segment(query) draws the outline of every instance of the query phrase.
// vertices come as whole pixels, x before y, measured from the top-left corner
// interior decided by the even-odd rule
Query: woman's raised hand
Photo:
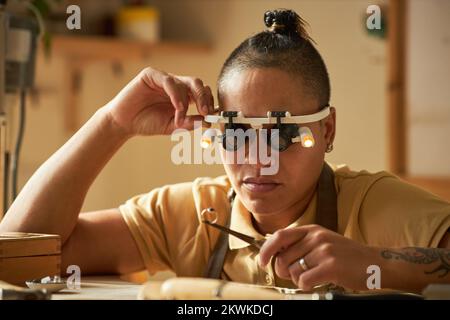
[[[206,114],[214,112],[214,100],[210,87],[204,85],[202,80],[194,77],[172,75],[162,71],[148,67],[143,70],[114,97],[105,107],[111,120],[130,135],[154,135],[169,134],[177,128],[193,129],[194,121],[201,121]],[[186,115],[190,102],[194,102],[200,115]]]

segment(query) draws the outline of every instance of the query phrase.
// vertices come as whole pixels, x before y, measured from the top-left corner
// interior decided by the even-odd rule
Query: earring
[[[333,144],[331,143],[329,144],[328,144],[326,149],[326,153],[330,153],[333,149]]]

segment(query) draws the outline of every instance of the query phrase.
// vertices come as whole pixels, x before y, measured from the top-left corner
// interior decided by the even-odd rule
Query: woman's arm
[[[137,135],[146,135],[169,134],[177,127],[191,129],[195,120],[202,120],[204,115],[213,110],[213,98],[210,88],[197,78],[170,75],[164,72],[147,67],[141,72],[110,102],[96,112],[86,124],[33,174],[11,206],[0,224],[0,232],[14,231],[47,233],[60,235],[63,243],[63,265],[72,263],[81,264],[84,272],[131,271],[142,265],[138,252],[125,223],[117,209],[102,210],[98,212],[79,215],[84,199],[89,188],[102,169],[120,147],[131,137]],[[190,101],[194,102],[200,115],[186,116]]]
[[[386,248],[370,247],[344,237],[341,235],[316,225],[309,225],[296,228],[291,228],[278,231],[264,243],[260,253],[260,264],[264,267],[274,258],[275,271],[279,277],[291,280],[301,288],[309,290],[318,284],[331,283],[355,290],[368,290],[373,288],[368,285],[368,280],[372,273],[370,266],[379,267],[380,282],[381,288],[386,288],[402,290],[413,292],[421,292],[428,284],[437,283],[450,283],[450,249],[448,233],[442,240],[439,248]],[[303,258],[308,270],[304,270],[299,262]]]
[[[0,232],[9,231],[34,232],[42,233],[59,234],[62,238],[63,243],[67,240],[74,228],[87,191],[98,174],[114,154],[130,136],[126,131],[118,126],[112,121],[106,108],[101,108],[94,115],[78,132],[39,168],[25,185],[7,213],[0,225]]]
[[[438,248],[423,248],[419,247],[399,248],[384,248],[379,250],[380,255],[383,260],[382,276],[385,275],[385,285],[392,288],[421,292],[428,284],[439,283],[450,283],[450,229],[443,238]]]

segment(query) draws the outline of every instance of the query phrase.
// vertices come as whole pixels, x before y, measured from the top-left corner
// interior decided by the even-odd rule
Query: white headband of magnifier
[[[256,129],[260,129],[265,124],[274,124],[278,123],[285,124],[303,124],[315,122],[319,121],[327,117],[330,113],[330,107],[328,106],[320,111],[316,113],[308,115],[298,116],[292,116],[289,112],[277,112],[267,111],[267,117],[244,117],[241,111],[237,112],[232,116],[225,116],[225,112],[223,111],[218,115],[208,115],[204,117],[204,121],[210,123],[229,123],[231,117],[233,123],[240,124],[250,124],[252,128]],[[278,114],[282,114],[284,115],[274,116]]]

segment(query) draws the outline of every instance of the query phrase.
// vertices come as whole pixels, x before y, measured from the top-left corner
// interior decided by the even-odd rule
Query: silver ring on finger
[[[309,268],[304,258],[300,258],[298,262],[303,270],[303,271],[307,271]]]

